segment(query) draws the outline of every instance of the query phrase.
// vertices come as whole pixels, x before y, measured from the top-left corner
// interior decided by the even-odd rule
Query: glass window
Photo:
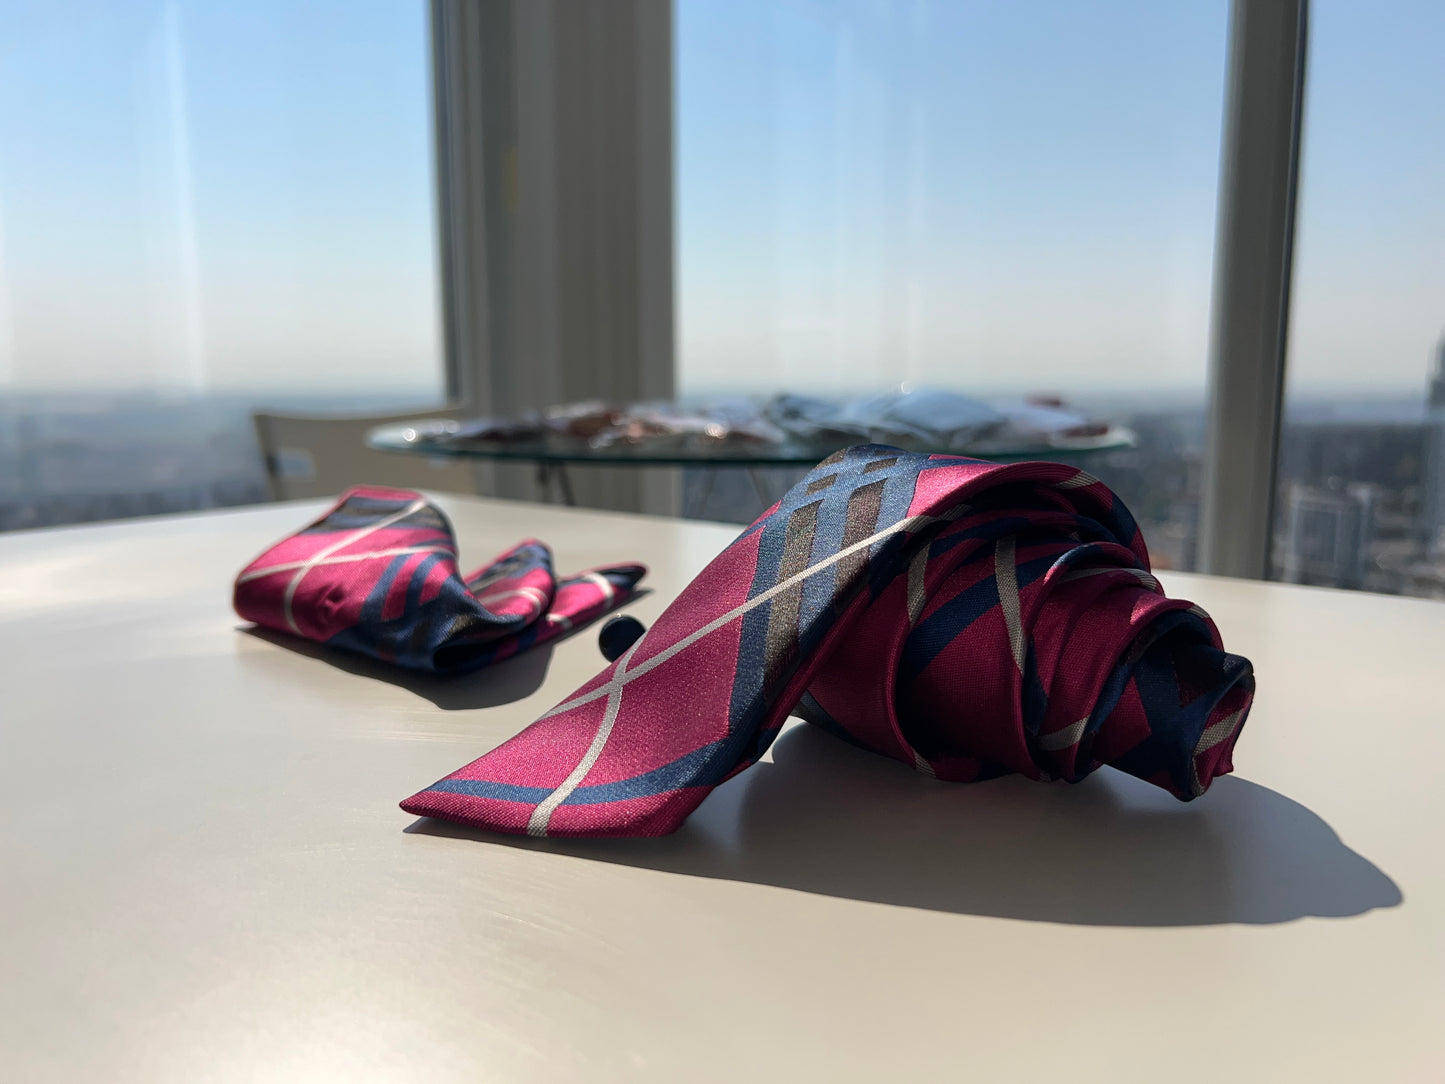
[[[677,16],[678,275],[679,387],[683,394],[792,392],[848,395],[904,386],[945,388],[1006,407],[1032,395],[1134,430],[1136,447],[1080,462],[1118,488],[1142,522],[1161,567],[1193,565],[1228,12],[1224,0],[1171,3],[812,2],[808,0],[679,1]],[[711,511],[743,518],[758,511],[750,487],[736,486],[736,507]]]
[[[86,0],[7,0],[0,43],[0,528],[259,500],[265,487],[247,413],[252,407],[392,407],[438,401],[444,384],[437,332],[426,5],[409,0],[294,4],[276,0],[231,4],[161,0],[103,3]]]
[[[1445,46],[1445,7],[1423,0],[1396,0],[1363,6],[1343,0],[1314,0],[1311,11],[1288,367],[1273,559],[1274,576],[1291,582],[1445,597],[1445,200],[1445,71],[1439,59]]]

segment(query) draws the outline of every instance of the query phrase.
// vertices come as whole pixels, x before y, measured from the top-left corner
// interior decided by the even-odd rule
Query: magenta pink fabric
[[[239,616],[267,627],[419,670],[458,672],[476,669],[553,639],[627,602],[646,568],[636,564],[605,566],[560,579],[554,574],[551,551],[537,539],[524,540],[486,566],[461,576],[451,527],[439,509],[415,492],[363,485],[348,491],[322,518],[267,550],[240,573],[234,587],[234,606]]]
[[[1079,780],[1106,763],[1191,800],[1232,767],[1232,752],[1252,700],[1254,681],[1249,661],[1224,651],[1215,625],[1199,606],[1165,596],[1149,569],[1148,551],[1129,512],[1107,487],[1082,471],[1056,463],[999,464],[867,445],[846,450],[824,461],[712,562],[627,652],[520,734],[402,803],[405,810],[502,832],[566,836],[644,836],[671,832],[718,784],[757,761],[790,713],[935,778],[971,782],[1015,771],[1039,780]]]

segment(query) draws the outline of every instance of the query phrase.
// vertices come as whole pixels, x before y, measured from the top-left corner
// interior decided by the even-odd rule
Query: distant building
[[[1382,420],[1363,420],[1333,417],[1314,420],[1286,419],[1281,438],[1280,473],[1281,482],[1297,482],[1322,488],[1332,488],[1347,482],[1365,482],[1397,494],[1415,490],[1421,484],[1427,445],[1425,428],[1417,408],[1411,417]]]
[[[1445,335],[1437,346],[1434,368],[1429,385],[1428,404],[1432,411],[1445,410]]]
[[[1283,553],[1280,560],[1282,579],[1291,583],[1350,588],[1362,588],[1370,567],[1378,489],[1374,485],[1354,483],[1339,491],[1330,491],[1299,484],[1290,486],[1286,504],[1286,522]]]
[[[1422,481],[1420,533],[1427,551],[1445,560],[1445,336],[1436,351],[1428,392],[1426,459]]]

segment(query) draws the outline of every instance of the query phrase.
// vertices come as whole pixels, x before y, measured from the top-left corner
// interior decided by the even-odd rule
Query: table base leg
[[[537,483],[544,500],[550,503],[558,503],[557,496],[564,506],[576,507],[575,495],[564,464],[557,463],[539,462],[537,466]]]
[[[772,496],[771,489],[763,480],[758,468],[750,466],[747,471],[757,495],[761,502],[760,512],[765,511],[773,505],[778,498]]]

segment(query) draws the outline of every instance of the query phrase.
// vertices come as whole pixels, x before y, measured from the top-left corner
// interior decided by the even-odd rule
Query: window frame
[[[589,388],[586,363],[546,344],[567,329],[590,326],[584,304],[562,295],[554,273],[535,277],[526,292],[508,288],[503,280],[518,258],[559,259],[558,234],[564,220],[585,231],[587,189],[619,185],[631,190],[635,221],[619,247],[617,231],[581,242],[599,266],[622,271],[623,300],[635,314],[635,341],[599,364],[612,394],[666,398],[675,387],[673,218],[674,0],[612,0],[606,5],[567,5],[564,0],[431,0],[440,275],[448,392],[480,413],[533,406]],[[1217,205],[1198,570],[1258,580],[1269,576],[1286,360],[1307,48],[1308,0],[1232,0]],[[561,123],[558,101],[580,92],[589,71],[631,82],[632,93],[616,99],[603,130],[633,137],[619,154],[585,154],[586,126]],[[676,480],[653,487],[660,497],[598,493],[612,506],[666,510],[677,505]],[[524,373],[508,373],[519,342],[505,330],[540,321],[545,327]],[[518,149],[526,128],[546,133],[531,159],[543,162],[540,172],[519,180]],[[513,214],[518,188],[546,188],[549,198],[529,213]],[[556,168],[562,158],[589,163],[587,176]],[[525,496],[525,485],[501,485],[506,495]],[[563,40],[573,64],[556,61]],[[625,69],[615,72],[620,44]]]

